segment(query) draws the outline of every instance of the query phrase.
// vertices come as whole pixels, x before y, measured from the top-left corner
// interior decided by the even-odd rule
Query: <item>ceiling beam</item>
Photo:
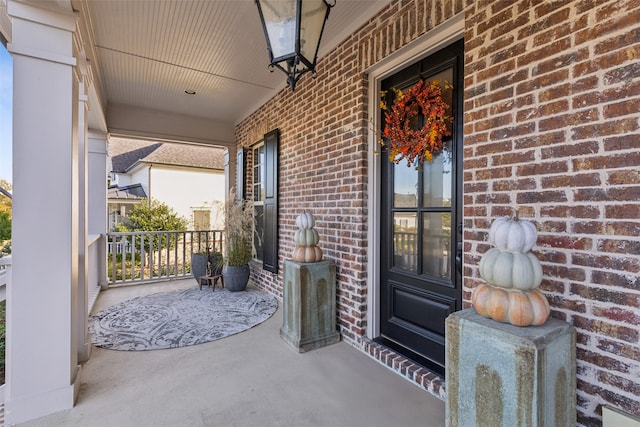
[[[115,136],[142,138],[175,142],[186,142],[235,148],[234,124],[210,119],[199,118],[161,111],[156,111],[121,105],[109,105],[107,109],[108,132]]]

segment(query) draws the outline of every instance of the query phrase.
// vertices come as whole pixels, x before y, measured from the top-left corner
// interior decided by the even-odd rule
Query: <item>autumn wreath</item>
[[[450,107],[443,99],[439,81],[427,82],[421,79],[417,84],[404,92],[394,88],[395,99],[389,110],[383,100],[380,104],[381,109],[386,111],[384,119],[385,126],[381,143],[383,147],[388,146],[389,160],[397,164],[406,159],[408,166],[413,166],[416,158],[420,164],[426,161],[432,162],[433,154],[441,151],[443,147],[443,138],[452,134],[449,125],[453,119],[446,114]],[[419,129],[413,118],[422,117],[423,124]],[[451,88],[448,82],[445,82],[445,88]],[[387,95],[383,91],[382,99]]]

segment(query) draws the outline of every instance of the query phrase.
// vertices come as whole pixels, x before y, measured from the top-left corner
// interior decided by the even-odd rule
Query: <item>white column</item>
[[[88,231],[89,235],[101,235],[100,248],[99,283],[101,289],[106,289],[108,284],[107,278],[106,249],[106,233],[108,232],[107,187],[107,157],[108,153],[107,148],[107,135],[103,132],[93,130],[89,130],[88,137],[88,186],[89,190],[88,199]]]
[[[77,321],[78,251],[78,116],[78,93],[74,78],[73,36],[76,20],[74,13],[57,12],[9,0],[6,11],[12,19],[12,42],[7,47],[13,58],[13,183],[14,187],[13,212],[12,285],[8,292],[7,317],[7,380],[5,420],[8,426],[71,408],[77,395],[78,379],[77,337],[73,326]]]
[[[235,147],[227,147],[224,153],[224,168],[226,188],[225,191],[225,200],[229,200],[229,193],[232,188],[236,189],[237,194],[237,178],[236,173],[238,165],[237,164],[237,158],[236,160],[237,151]]]
[[[90,338],[88,332],[89,267],[88,232],[88,128],[88,78],[88,65],[85,59],[78,59],[78,65],[75,70],[78,87],[78,167],[79,175],[78,184],[79,188],[78,195],[78,224],[79,228],[78,241],[78,289],[77,306],[78,320],[75,326],[78,343],[78,360],[81,364],[89,359],[91,348]]]

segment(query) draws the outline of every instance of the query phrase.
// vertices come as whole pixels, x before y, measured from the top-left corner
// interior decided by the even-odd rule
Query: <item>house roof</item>
[[[397,207],[411,207],[416,206],[417,202],[417,198],[416,194],[404,194],[394,193],[394,205]]]
[[[146,198],[147,196],[141,184],[135,184],[131,185],[122,187],[114,186],[108,188],[108,199],[129,199],[138,200]]]
[[[224,170],[224,149],[216,147],[209,147],[177,143],[138,140],[112,137],[109,141],[109,148],[112,164],[112,172],[125,173],[138,163],[148,163],[190,167],[209,169]]]

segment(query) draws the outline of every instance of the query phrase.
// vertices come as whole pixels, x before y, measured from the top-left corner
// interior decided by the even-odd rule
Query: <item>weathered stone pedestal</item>
[[[567,323],[551,318],[542,326],[518,327],[484,318],[472,308],[451,314],[446,321],[446,387],[447,393],[446,412],[447,426],[451,427],[572,426],[576,425],[575,329]]]
[[[300,263],[289,260],[285,260],[284,266],[283,325],[280,331],[281,338],[301,353],[335,343],[340,340],[340,336],[336,329],[336,292],[335,265],[329,261],[323,261],[315,263]]]

